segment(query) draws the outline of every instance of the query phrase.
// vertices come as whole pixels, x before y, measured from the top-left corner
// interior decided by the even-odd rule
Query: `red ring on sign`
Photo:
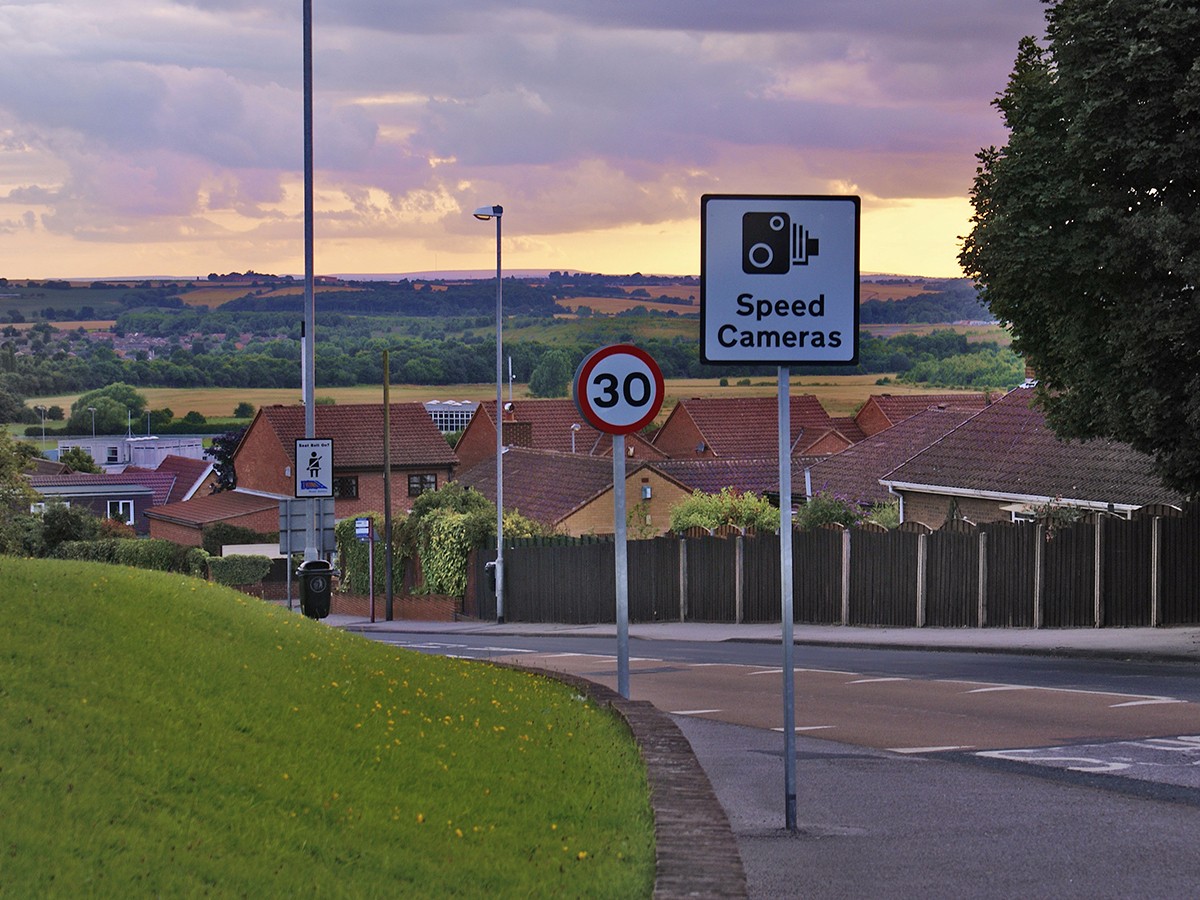
[[[664,380],[660,369],[654,359],[642,349],[627,343],[604,347],[592,352],[580,364],[573,382],[574,400],[581,415],[597,430],[611,434],[629,434],[640,430],[652,422],[661,409],[664,398]],[[588,397],[587,388],[592,374],[599,364],[611,357],[620,355],[633,356],[648,369],[653,383],[653,394],[646,413],[635,422],[628,423],[610,422],[603,417],[603,412],[595,409]]]

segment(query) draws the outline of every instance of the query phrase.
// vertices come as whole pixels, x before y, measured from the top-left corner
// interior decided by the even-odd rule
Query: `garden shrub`
[[[229,586],[259,583],[270,572],[271,560],[267,556],[234,554],[226,557],[215,556],[208,559],[208,563],[212,580],[220,584]]]

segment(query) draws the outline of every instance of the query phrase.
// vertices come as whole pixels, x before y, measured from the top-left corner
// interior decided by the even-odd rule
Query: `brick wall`
[[[657,536],[669,531],[671,509],[691,494],[657,473],[644,469],[626,478],[626,509],[632,520],[627,526],[629,536],[634,537],[643,529],[651,528]],[[562,521],[560,526],[571,536],[591,534],[614,534],[614,500],[611,490],[604,493]],[[650,485],[652,496],[643,513],[640,507],[643,483]],[[646,522],[647,511],[650,521]]]
[[[949,510],[951,498],[945,495],[901,491],[903,498],[904,520],[919,522],[935,530],[941,527],[946,521],[946,515]],[[1008,502],[958,496],[956,500],[959,517],[967,519],[976,524],[1001,521],[1006,522],[1011,520],[1010,514],[1001,508]]]
[[[714,454],[711,448],[706,446],[703,453],[697,453],[696,448],[704,439],[689,414],[682,410],[672,414],[655,436],[654,446],[670,458],[679,459],[697,459],[712,458]]]
[[[393,618],[401,620],[454,622],[457,613],[461,612],[461,600],[456,597],[440,595],[393,596]],[[370,600],[368,596],[334,592],[331,597],[331,614],[370,617]],[[374,599],[376,621],[384,621],[386,612],[386,600],[381,591]]]
[[[496,435],[493,423],[480,410],[460,438],[454,449],[459,461],[461,471],[470,468],[495,455]]]
[[[879,408],[874,398],[870,398],[855,416],[855,420],[866,436],[871,436],[889,427],[893,424]]]

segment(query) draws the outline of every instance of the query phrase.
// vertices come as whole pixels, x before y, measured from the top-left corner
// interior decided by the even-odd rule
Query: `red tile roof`
[[[611,455],[612,436],[593,428],[579,412],[573,400],[557,398],[514,400],[506,414],[506,421],[529,423],[532,429],[531,445],[533,449],[571,453],[574,434],[574,453],[596,456]],[[633,455],[638,458],[663,458],[663,454],[655,449],[651,443],[638,435],[626,435],[626,446],[637,445]],[[476,414],[483,414],[494,424],[496,401],[481,403]],[[573,425],[579,425],[578,430],[573,430]]]
[[[505,452],[503,460],[504,502],[506,510],[517,510],[523,515],[541,522],[555,524],[612,485],[613,463],[611,459],[585,455],[511,447]],[[495,458],[482,462],[458,474],[455,480],[478,491],[494,502],[495,498]]]
[[[160,506],[146,512],[147,517],[193,527],[200,527],[211,523],[271,510],[278,510],[281,498],[268,497],[258,494],[247,493],[236,490],[197,496],[188,501]]]
[[[879,484],[879,479],[970,418],[975,413],[961,409],[941,409],[934,407],[922,411],[834,455],[820,459],[808,466],[809,476],[808,482],[814,495],[824,490],[864,505],[885,502],[891,497],[886,488]],[[804,467],[793,466],[793,493],[804,496],[806,487]]]
[[[383,403],[375,404],[320,405],[315,408],[315,434],[317,438],[333,439],[333,466],[346,469],[381,468],[383,456]],[[451,466],[458,460],[444,438],[421,403],[392,403],[390,415],[390,455],[393,466]],[[296,440],[305,438],[304,406],[295,405],[262,406],[260,413],[273,430],[289,453]]]
[[[874,394],[869,397],[867,401],[874,401],[879,410],[894,424],[932,407],[941,406],[946,408],[965,409],[978,411],[986,407],[986,395],[982,393],[948,393],[946,394],[920,394],[908,395]]]
[[[1151,458],[1124,444],[1108,440],[1060,441],[1048,427],[1040,410],[1032,406],[1033,389],[1018,388],[971,418],[920,453],[885,476],[884,483],[938,493],[949,491],[1025,502],[1058,500],[1076,505],[1102,506],[1108,503],[1127,509],[1153,503],[1181,504],[1183,498],[1164,487],[1153,471]]]
[[[143,487],[152,491],[152,505],[159,506],[166,503],[176,479],[174,474],[149,471],[112,474],[72,473],[73,474],[30,476],[30,484],[36,490],[42,487],[102,486],[116,488],[124,486]]]
[[[166,455],[155,470],[132,466],[125,467],[124,473],[156,472],[175,475],[175,481],[165,502],[172,503],[188,499],[195,491],[212,470],[213,464],[206,460],[189,458],[176,455]]]
[[[738,491],[762,494],[777,493],[779,488],[779,463],[776,458],[762,459],[735,458],[731,459],[658,460],[652,464],[653,468],[671,477],[689,489],[714,494],[727,487]],[[802,465],[802,460],[793,460],[793,468]]]
[[[710,450],[718,457],[733,458],[769,458],[778,456],[778,399],[769,397],[748,398],[697,398],[679,401],[659,434],[671,427],[670,419],[678,415],[690,417]],[[814,395],[790,396],[790,439],[794,451],[801,451],[809,443],[833,427],[832,419]]]

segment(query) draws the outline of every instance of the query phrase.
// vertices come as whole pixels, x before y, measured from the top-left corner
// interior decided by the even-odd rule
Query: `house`
[[[503,441],[505,447],[518,447],[601,457],[612,455],[612,436],[590,426],[570,399],[526,399],[504,403]],[[496,402],[480,403],[454,449],[463,468],[471,468],[486,459],[494,460],[496,445]],[[665,456],[640,434],[629,434],[625,440],[627,456],[636,459],[660,459]]]
[[[865,436],[874,435],[930,407],[939,406],[950,409],[965,409],[976,411],[983,409],[989,401],[988,395],[981,393],[958,393],[895,395],[884,393],[870,396],[854,416],[855,421]]]
[[[315,437],[333,440],[333,492],[337,519],[367,511],[384,509],[384,408],[382,404],[315,406]],[[459,460],[420,403],[391,403],[389,437],[393,508],[401,512],[411,507],[411,499],[428,490],[435,490],[449,480]],[[287,497],[295,496],[295,442],[305,437],[304,406],[271,405],[260,408],[232,457],[240,488]]]
[[[175,477],[169,494],[163,502],[172,503],[188,500],[200,493],[209,493],[215,480],[212,463],[205,460],[167,454],[153,470],[131,465],[125,468],[123,474],[131,475],[149,472],[170,473]]]
[[[974,413],[966,409],[934,406],[923,410],[871,436],[836,454],[815,460],[806,465],[793,466],[793,494],[805,498],[810,498],[822,492],[849,499],[863,506],[885,503],[893,498],[879,480],[971,417]]]
[[[513,447],[505,451],[504,459],[504,507],[571,535],[615,533],[612,459],[584,454]],[[691,489],[657,469],[655,462],[627,462],[625,487],[629,537],[647,537],[666,533],[670,527],[670,510],[691,494]],[[456,481],[479,492],[495,502],[495,466],[490,459],[457,473]]]
[[[277,531],[279,501],[295,497],[295,443],[305,437],[305,411],[302,405],[274,405],[261,407],[245,432],[232,458],[238,481],[237,491],[200,497],[152,511],[150,535],[199,546],[202,528],[221,520],[268,532]],[[384,509],[383,404],[315,406],[315,436],[333,441],[333,485],[336,519]],[[397,403],[390,406],[390,470],[392,510],[399,515],[411,508],[411,498],[448,482],[458,460],[421,403]]]
[[[697,398],[679,401],[654,437],[654,447],[670,459],[756,458],[763,459],[778,458],[778,399],[769,397],[743,397],[739,398]],[[841,432],[814,395],[790,396],[790,442],[793,456],[805,455],[814,456],[838,452],[851,445],[854,439]]]
[[[46,501],[55,500],[70,506],[85,507],[100,518],[113,519],[133,527],[138,534],[146,535],[149,531],[146,515],[154,506],[164,504],[176,480],[172,473],[143,472],[125,475],[79,473],[29,476],[30,485],[44,499],[33,507],[35,511],[43,506]]]
[[[900,496],[902,521],[916,521],[938,529],[952,513],[975,523],[1030,518],[1035,507],[1052,504],[1086,510],[1112,512],[1128,517],[1134,510],[1150,504],[1182,505],[1183,497],[1164,487],[1153,471],[1151,458],[1125,444],[1107,440],[1060,441],[1046,424],[1042,412],[1032,405],[1034,390],[1025,387],[1014,389],[881,478],[881,485]]]

